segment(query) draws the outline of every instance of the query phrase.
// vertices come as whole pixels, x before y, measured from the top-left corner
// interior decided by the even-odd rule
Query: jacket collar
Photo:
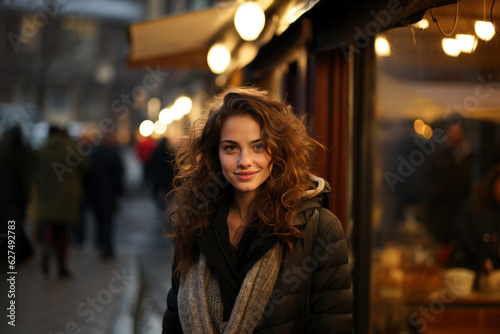
[[[331,189],[329,183],[324,179],[311,174],[310,177],[315,185],[315,187],[306,191],[303,196],[302,200],[299,204],[296,217],[293,222],[293,225],[298,226],[304,225],[307,220],[312,213],[311,209],[315,208],[322,207],[328,208],[330,199]]]

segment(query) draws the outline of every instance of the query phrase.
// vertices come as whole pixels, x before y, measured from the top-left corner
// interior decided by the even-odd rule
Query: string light
[[[231,61],[231,55],[227,47],[222,44],[214,44],[209,50],[207,56],[207,60],[209,67],[213,73],[219,74],[224,72],[228,67]]]
[[[376,53],[378,56],[385,57],[390,56],[391,52],[391,50],[388,42],[386,38],[384,37],[377,37],[375,41],[375,47]]]
[[[476,49],[477,45],[477,39],[474,35],[464,34],[457,34],[455,40],[456,38],[459,47],[461,51],[467,53],[471,53]]]
[[[251,1],[247,1],[240,4],[237,9],[234,18],[234,24],[237,31],[240,36],[243,40],[250,41],[256,40],[262,31],[265,25],[265,14],[262,8],[258,2]]]
[[[475,32],[477,36],[483,40],[488,41],[492,39],[495,34],[495,30],[493,25],[491,22],[483,21],[476,21],[475,24]]]
[[[444,51],[448,56],[457,57],[461,52],[460,46],[459,45],[456,39],[450,38],[443,38],[442,41],[442,47]]]

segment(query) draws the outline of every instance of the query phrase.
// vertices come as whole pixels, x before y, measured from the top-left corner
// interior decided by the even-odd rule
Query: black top
[[[229,206],[222,206],[213,219],[211,223],[212,233],[207,233],[200,238],[198,246],[207,259],[207,262],[212,271],[216,271],[220,278],[220,287],[224,309],[223,316],[224,321],[229,320],[230,315],[242,284],[247,273],[258,260],[278,242],[278,238],[274,236],[268,237],[262,237],[255,228],[247,228],[239,242],[238,248],[234,247],[230,242],[227,220],[229,210]],[[219,248],[224,258],[219,257],[218,252],[214,252],[214,248]]]

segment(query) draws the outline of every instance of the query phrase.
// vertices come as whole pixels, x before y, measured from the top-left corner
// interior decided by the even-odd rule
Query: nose
[[[251,157],[249,152],[246,151],[248,150],[242,150],[238,161],[238,167],[243,168],[247,168],[251,166]]]

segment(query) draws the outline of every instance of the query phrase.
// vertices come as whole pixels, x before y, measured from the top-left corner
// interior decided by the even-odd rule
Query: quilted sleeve
[[[178,307],[177,294],[180,282],[179,283],[179,279],[177,279],[172,276],[172,286],[169,291],[166,300],[167,307],[164,313],[163,320],[163,329],[162,334],[181,334],[183,333],[178,312]],[[177,264],[174,259],[172,267],[172,273],[174,272]]]
[[[167,300],[167,307],[164,313],[163,320],[163,329],[162,334],[177,334],[183,333],[179,318],[178,312],[177,301],[177,296],[172,287],[168,293]]]
[[[312,275],[310,297],[310,313],[307,333],[352,333],[353,328],[351,282],[350,273],[348,267],[348,251],[343,229],[337,217],[327,209],[321,208],[319,218],[316,237],[313,241],[312,256],[316,265]]]

